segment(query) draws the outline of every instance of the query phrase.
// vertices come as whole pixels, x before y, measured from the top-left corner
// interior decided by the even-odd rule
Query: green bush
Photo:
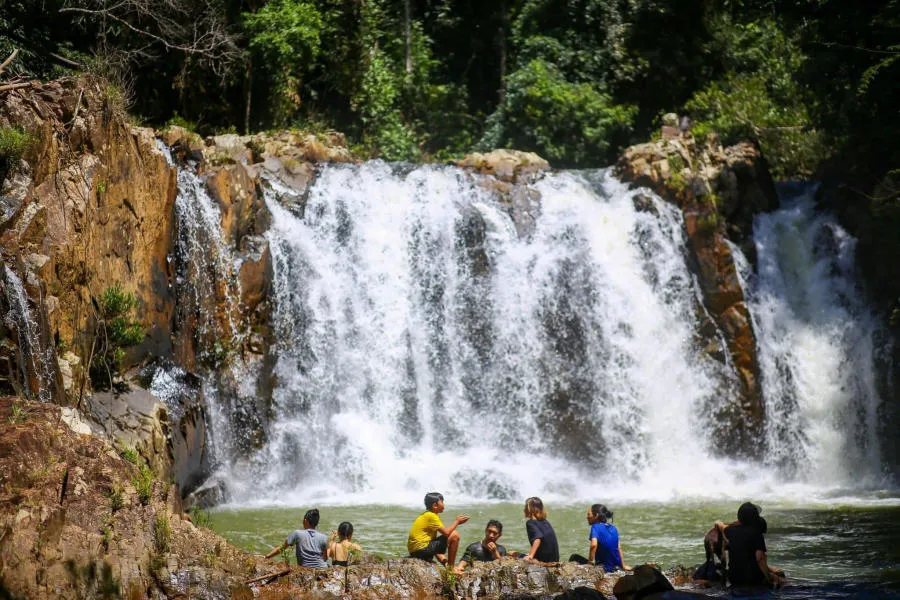
[[[133,294],[122,291],[118,283],[105,289],[98,304],[99,320],[98,324],[96,348],[90,364],[90,373],[91,381],[95,389],[109,389],[112,385],[114,376],[118,374],[123,367],[126,356],[124,348],[136,345],[144,340],[145,328],[132,316],[138,304]]]
[[[9,127],[0,127],[0,187],[9,173],[17,164],[23,155],[28,149],[32,143],[32,137],[22,129]]]
[[[139,460],[139,455],[137,451],[132,447],[124,447],[120,449],[120,455],[123,459],[132,464],[137,465]]]
[[[132,479],[132,483],[138,495],[139,500],[141,504],[146,506],[150,501],[153,488],[153,473],[147,465],[142,465],[139,469],[138,474]]]
[[[110,507],[112,512],[114,513],[119,510],[124,506],[124,491],[121,483],[116,482],[111,485],[108,495],[110,500]]]
[[[536,152],[556,166],[571,167],[605,166],[613,161],[617,152],[629,139],[636,111],[634,107],[614,104],[610,96],[594,84],[569,82],[554,65],[541,59],[536,59],[510,75],[504,103],[489,117],[486,133],[478,145],[483,148],[507,147]]]
[[[154,524],[153,534],[156,553],[161,555],[169,552],[171,548],[171,544],[172,530],[166,515],[157,515]]]

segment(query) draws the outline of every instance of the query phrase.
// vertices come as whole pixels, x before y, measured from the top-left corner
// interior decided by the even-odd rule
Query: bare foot
[[[457,566],[452,569],[452,570],[454,574],[459,575],[465,574],[464,573],[464,568],[460,567],[461,566]]]

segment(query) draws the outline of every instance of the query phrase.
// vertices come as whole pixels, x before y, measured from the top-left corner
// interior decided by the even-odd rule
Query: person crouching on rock
[[[527,560],[536,560],[542,562],[559,562],[559,551],[558,542],[553,527],[547,519],[547,513],[540,498],[536,497],[531,497],[525,500],[524,514],[527,519],[526,524],[526,530],[531,546],[528,553],[523,558]]]
[[[457,569],[457,573],[461,573],[467,565],[472,564],[477,561],[487,562],[497,560],[506,555],[506,549],[501,545],[497,544],[497,540],[502,536],[502,523],[496,520],[490,520],[486,527],[483,540],[470,544],[466,549]]]
[[[587,510],[587,520],[591,527],[589,535],[589,554],[587,558],[578,554],[571,555],[568,561],[583,564],[593,563],[602,566],[607,573],[620,569],[625,570],[632,570],[624,562],[618,531],[614,525],[608,522],[612,520],[613,514],[604,504],[594,504]]]
[[[409,532],[408,539],[408,550],[411,557],[430,562],[435,558],[450,569],[454,568],[456,555],[459,543],[459,535],[457,527],[467,522],[471,518],[467,515],[459,515],[450,526],[444,526],[438,515],[445,509],[443,496],[439,493],[432,492],[425,495],[424,502],[426,509],[414,522]]]
[[[265,558],[270,558],[276,555],[286,548],[292,546],[296,546],[296,556],[298,565],[306,567],[323,568],[327,566],[326,560],[328,548],[328,537],[316,530],[320,517],[318,509],[310,509],[305,514],[303,521],[304,530],[296,530],[289,535],[284,543],[272,550]]]
[[[769,567],[767,560],[767,549],[764,537],[767,527],[765,520],[760,516],[760,507],[746,501],[738,510],[738,522],[724,528],[728,558],[727,567],[727,577],[732,586],[738,587],[766,585],[777,588],[786,583],[782,572]]]

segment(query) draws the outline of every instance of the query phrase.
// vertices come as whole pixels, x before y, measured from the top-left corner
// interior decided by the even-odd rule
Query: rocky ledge
[[[704,312],[710,317],[701,329],[702,342],[708,354],[728,366],[732,365],[739,383],[734,402],[724,399],[716,404],[719,448],[730,456],[758,452],[763,415],[763,407],[755,333],[746,304],[730,242],[738,245],[751,262],[756,262],[752,240],[752,219],[756,213],[775,209],[778,205],[777,195],[765,160],[757,146],[747,141],[724,149],[714,134],[698,139],[686,128],[679,127],[680,120],[674,115],[666,115],[659,140],[626,148],[615,168],[616,175],[624,181],[638,187],[646,187],[681,208],[695,272],[703,295]],[[720,336],[725,339],[726,349],[721,349],[718,340]]]

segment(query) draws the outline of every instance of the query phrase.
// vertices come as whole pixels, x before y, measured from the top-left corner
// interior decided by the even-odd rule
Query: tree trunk
[[[250,132],[251,101],[252,99],[252,58],[248,58],[246,62],[246,70],[245,74],[246,88],[244,123],[244,134],[249,136]]]
[[[404,0],[404,17],[405,29],[406,51],[406,73],[411,74],[413,69],[412,52],[411,12],[411,0]]]

